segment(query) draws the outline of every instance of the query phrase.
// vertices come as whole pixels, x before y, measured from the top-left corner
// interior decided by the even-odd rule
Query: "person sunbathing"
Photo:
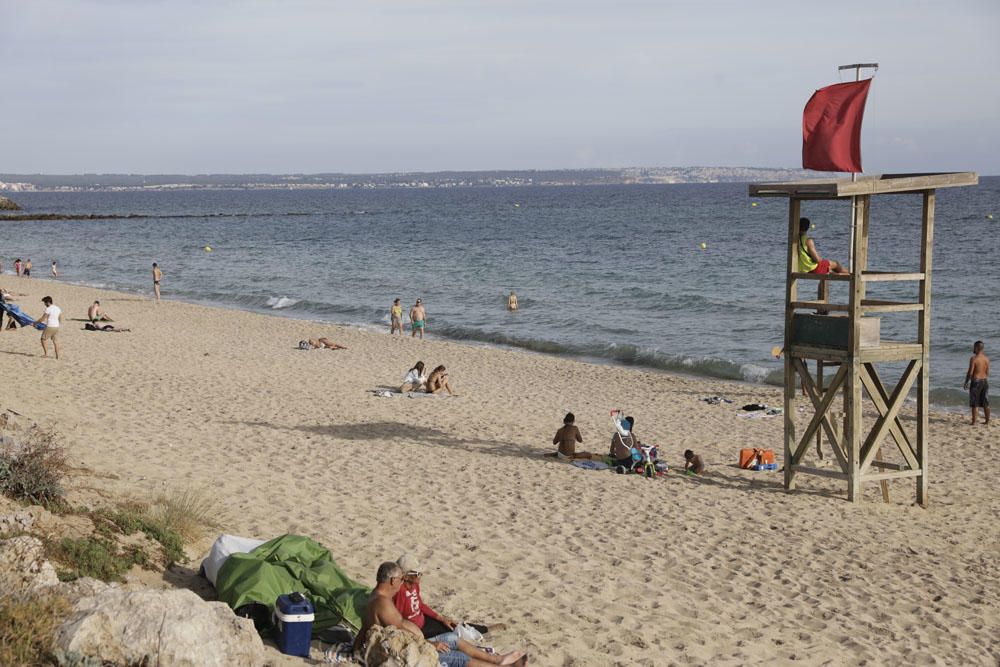
[[[418,361],[411,369],[409,369],[399,390],[402,394],[411,391],[426,391],[426,385],[427,377],[424,373],[425,366],[422,361]]]
[[[324,337],[316,339],[310,339],[307,341],[310,349],[331,349],[329,350],[347,349],[346,347],[335,343],[327,338]]]
[[[453,391],[449,382],[447,373],[444,365],[440,365],[431,372],[426,384],[426,393],[439,394],[446,390],[450,396],[458,396]]]
[[[421,629],[424,637],[432,641],[434,637],[454,631],[457,624],[456,621],[430,608],[422,599],[420,589],[422,571],[416,557],[405,554],[396,561],[403,572],[403,584],[394,599],[396,607],[406,620],[411,622]],[[488,634],[490,627],[485,625],[469,623],[468,625],[481,634]],[[505,630],[503,624],[493,624],[493,630]]]
[[[575,424],[575,417],[573,413],[567,413],[564,419],[563,426],[558,429],[551,443],[558,445],[557,451],[555,455],[560,458],[569,459],[591,459],[592,455],[588,452],[576,452],[575,447],[576,443],[583,443],[582,436]]]
[[[128,332],[131,330],[116,327],[111,324],[100,324],[93,322],[86,322],[83,329],[90,331],[113,332]]]
[[[381,564],[378,569],[376,577],[376,585],[369,598],[362,616],[362,626],[355,640],[354,646],[356,654],[362,654],[368,635],[373,627],[393,627],[408,632],[423,641],[427,641],[423,636],[421,629],[401,615],[394,603],[395,597],[402,585],[404,572],[397,563],[389,561]],[[453,631],[434,638],[431,642],[439,653],[440,664],[449,667],[479,667],[485,665],[527,665],[526,656],[521,652],[514,652],[503,655],[493,655],[481,650],[457,636]]]
[[[111,322],[113,321],[107,313],[103,311],[98,300],[95,300],[93,304],[88,309],[87,318],[91,323],[95,323],[99,321]]]

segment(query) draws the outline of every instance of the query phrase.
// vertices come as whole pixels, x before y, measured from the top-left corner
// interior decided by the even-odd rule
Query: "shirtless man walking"
[[[162,278],[162,272],[155,261],[152,265],[152,274],[155,299],[158,303],[160,300],[160,282]]]
[[[381,564],[378,569],[376,577],[376,586],[368,600],[363,616],[362,627],[356,638],[354,646],[356,654],[362,653],[370,630],[376,626],[397,628],[412,634],[421,641],[430,641],[424,639],[422,631],[412,622],[405,620],[394,604],[395,597],[402,585],[404,573],[397,563],[389,561]],[[453,631],[433,638],[431,642],[439,653],[440,664],[446,667],[480,667],[486,665],[526,665],[526,657],[520,652],[513,652],[502,656],[489,654],[460,638]]]
[[[409,312],[409,316],[411,324],[411,337],[417,336],[418,330],[422,340],[426,322],[426,314],[421,299],[417,298],[414,305]]]
[[[990,411],[988,399],[988,378],[990,362],[984,353],[984,341],[975,341],[973,351],[963,388],[970,390],[971,424],[975,426],[980,406],[984,413],[984,424],[989,424],[990,416]]]

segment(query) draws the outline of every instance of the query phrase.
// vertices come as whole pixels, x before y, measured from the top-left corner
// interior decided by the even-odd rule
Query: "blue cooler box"
[[[283,654],[304,657],[308,657],[310,652],[310,643],[314,618],[314,608],[311,602],[299,592],[279,596],[275,604],[275,625],[277,633],[276,637],[278,648]]]

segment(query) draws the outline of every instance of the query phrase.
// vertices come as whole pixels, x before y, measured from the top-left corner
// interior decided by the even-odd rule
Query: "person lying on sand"
[[[328,349],[332,350],[347,349],[346,347],[335,343],[327,338],[324,337],[316,339],[309,339],[305,341],[300,341],[299,346],[300,349]]]
[[[107,313],[103,311],[98,300],[95,300],[93,304],[88,308],[87,318],[90,322],[95,323],[99,321],[111,322],[113,321]]]
[[[685,472],[700,475],[705,471],[705,467],[702,458],[694,453],[691,449],[684,452],[685,464]]]
[[[100,324],[93,322],[86,322],[83,329],[90,331],[113,332],[128,332],[131,330],[116,327],[111,324]]]
[[[422,361],[418,361],[411,369],[409,369],[399,390],[402,394],[411,391],[426,391],[426,385],[427,377],[424,373],[425,366]]]
[[[575,415],[572,413],[567,413],[564,419],[562,427],[558,429],[551,443],[558,445],[557,452],[553,455],[563,459],[591,459],[592,455],[588,452],[576,452],[575,447],[576,443],[583,443],[582,436],[578,428],[575,424]]]
[[[421,629],[424,637],[432,641],[436,637],[455,630],[457,622],[437,612],[423,602],[420,591],[420,582],[422,578],[422,570],[416,558],[408,554],[404,554],[396,561],[403,572],[403,584],[394,599],[395,605],[404,618]],[[482,634],[488,634],[489,626],[469,623],[469,625]],[[501,624],[493,624],[493,630],[501,630],[506,627]]]
[[[382,563],[377,570],[376,585],[370,596],[362,617],[362,627],[355,640],[354,648],[356,654],[363,654],[368,635],[373,627],[394,627],[410,633],[421,640],[426,641],[421,630],[413,623],[404,619],[394,604],[395,597],[403,583],[403,572],[398,564],[390,561]],[[527,665],[527,659],[523,653],[518,651],[502,655],[492,655],[459,638],[456,633],[450,632],[435,638],[431,642],[439,653],[440,664],[446,667],[480,667],[486,665]]]
[[[450,396],[458,396],[453,391],[450,385],[446,369],[444,365],[438,365],[431,373],[426,383],[426,389],[427,393],[439,394],[446,390]]]

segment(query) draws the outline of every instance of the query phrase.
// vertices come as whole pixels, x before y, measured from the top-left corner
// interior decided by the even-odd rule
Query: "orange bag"
[[[739,461],[739,467],[743,469],[752,469],[759,464],[775,464],[775,458],[774,451],[769,449],[744,448],[740,450]]]

